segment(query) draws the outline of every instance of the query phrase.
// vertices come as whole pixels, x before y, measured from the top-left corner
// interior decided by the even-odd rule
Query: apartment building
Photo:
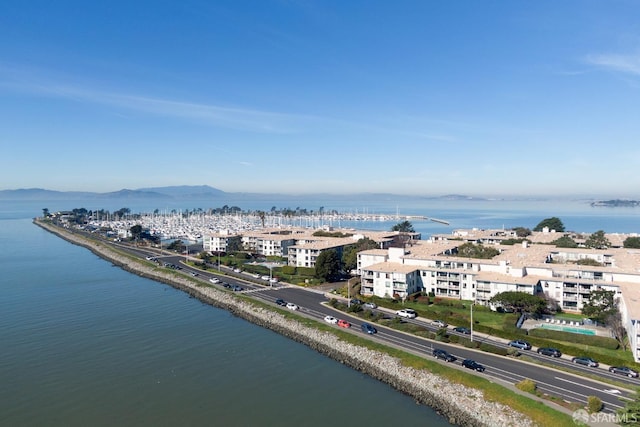
[[[438,235],[426,241],[417,241],[404,248],[391,248],[385,252],[380,250],[364,251],[358,254],[358,266],[362,280],[361,293],[383,297],[395,294],[403,298],[403,292],[425,291],[441,297],[473,301],[478,304],[487,305],[492,296],[505,291],[518,291],[545,296],[556,301],[563,310],[579,312],[590,297],[592,291],[600,289],[614,291],[619,302],[620,310],[628,332],[636,361],[640,360],[640,250],[622,248],[623,238],[610,239],[613,247],[601,250],[583,248],[558,248],[549,243],[563,235],[547,231],[532,234],[529,241],[514,245],[503,245],[503,240],[515,238],[510,231],[498,230],[457,230],[450,235]],[[457,255],[457,247],[467,242],[478,243],[498,249],[499,254],[491,259],[464,258]],[[591,260],[586,264],[581,264],[581,260]]]

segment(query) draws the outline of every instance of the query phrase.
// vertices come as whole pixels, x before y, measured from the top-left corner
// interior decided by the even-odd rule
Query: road
[[[296,304],[300,307],[299,313],[321,321],[327,315],[348,320],[352,325],[352,332],[391,346],[398,347],[425,357],[432,357],[433,348],[441,348],[456,356],[458,360],[449,364],[474,374],[480,375],[502,384],[515,384],[526,378],[532,379],[537,385],[539,391],[571,402],[580,402],[586,405],[588,396],[596,396],[602,400],[605,412],[613,412],[624,406],[624,400],[629,398],[634,388],[640,386],[638,379],[632,379],[610,373],[605,369],[572,364],[570,360],[539,355],[533,351],[520,351],[534,361],[525,361],[426,339],[376,324],[379,333],[372,335],[367,335],[360,332],[360,325],[365,321],[336,310],[326,304],[327,300],[324,293],[312,291],[292,285],[279,284],[269,285],[268,281],[252,278],[243,273],[234,273],[226,267],[219,267],[223,277],[219,276],[217,270],[202,271],[190,267],[183,263],[185,256],[169,255],[158,257],[158,253],[128,247],[128,250],[142,257],[157,256],[159,261],[181,266],[182,271],[186,274],[197,273],[197,278],[208,281],[210,277],[220,277],[222,281],[244,288],[244,293],[271,303],[280,298]],[[487,367],[484,373],[478,373],[462,367],[461,361],[468,358],[475,360]],[[439,329],[420,318],[403,320],[421,325],[434,331]],[[597,376],[626,386],[617,387],[598,380],[589,378],[583,375]],[[497,346],[508,347],[503,341],[479,338]],[[385,315],[394,316],[394,311],[379,308]],[[556,369],[545,365],[554,365]]]

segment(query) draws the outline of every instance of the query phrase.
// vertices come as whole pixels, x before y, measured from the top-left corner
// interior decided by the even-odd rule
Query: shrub
[[[505,356],[508,355],[508,350],[504,348],[498,347],[491,344],[485,343],[484,342],[479,345],[479,349],[482,351],[488,352],[494,354]]]
[[[529,379],[525,379],[515,384],[516,387],[522,391],[533,394],[537,394],[537,386],[535,382],[533,380]]]
[[[587,411],[590,413],[595,413],[601,411],[603,407],[603,403],[601,399],[596,396],[588,396],[587,405]]]

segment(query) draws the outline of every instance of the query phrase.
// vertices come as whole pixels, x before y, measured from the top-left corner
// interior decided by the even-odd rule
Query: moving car
[[[396,311],[396,315],[397,315],[401,317],[408,318],[416,318],[417,316],[417,314],[415,310],[411,309],[404,309]]]
[[[286,308],[292,310],[297,310],[299,309],[298,305],[290,302],[286,304]]]
[[[375,303],[371,302],[367,302],[363,304],[363,307],[371,309],[374,309],[378,307]]]
[[[522,350],[530,350],[531,348],[531,344],[526,341],[522,340],[514,340],[510,342],[509,342],[508,346],[518,348]]]
[[[351,325],[348,321],[341,319],[337,321],[337,325],[340,327],[345,328],[349,328]]]
[[[485,371],[485,367],[481,364],[471,359],[466,359],[462,362],[462,366],[467,368],[470,369],[475,370],[479,372],[483,372]]]
[[[238,273],[242,272],[241,271],[241,269],[239,268],[235,268],[233,271],[233,272]]]
[[[339,320],[332,316],[325,316],[324,319],[324,321],[330,324],[336,324],[338,321]]]
[[[236,285],[232,287],[232,290],[236,292],[239,292],[244,290],[245,289],[240,286]]]
[[[446,351],[442,349],[434,349],[433,351],[433,355],[436,359],[440,359],[445,361],[448,362],[453,362],[457,360],[457,358]]]
[[[213,277],[209,279],[210,282],[214,284],[216,284],[220,283],[220,279],[216,278],[217,277]]]
[[[549,347],[542,347],[537,350],[537,354],[541,354],[546,356],[561,357],[562,353],[557,349]]]
[[[288,303],[284,300],[280,298],[279,298],[275,300],[275,303],[278,305],[282,306],[286,306],[287,304]]]
[[[471,334],[471,330],[469,328],[463,327],[457,327],[453,329],[456,332],[464,334]]]
[[[260,279],[268,281],[270,278],[269,276],[265,275],[264,275],[260,277]]]
[[[361,326],[361,330],[366,333],[369,334],[375,334],[377,333],[377,329],[370,324],[368,323],[363,323]]]
[[[593,359],[592,358],[583,356],[578,356],[580,357],[573,357],[572,360],[573,363],[579,364],[591,367],[598,367],[599,363]]]
[[[631,378],[636,378],[640,375],[639,374],[638,372],[630,368],[624,366],[614,367],[613,366],[609,368],[609,372],[618,374],[625,375]]]
[[[436,326],[440,328],[444,328],[448,326],[444,321],[440,320],[436,320],[432,322],[432,325]]]

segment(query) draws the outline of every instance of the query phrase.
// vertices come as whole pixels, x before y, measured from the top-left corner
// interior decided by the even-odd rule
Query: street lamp
[[[473,300],[470,306],[470,341],[473,342],[473,307],[474,303]]]

